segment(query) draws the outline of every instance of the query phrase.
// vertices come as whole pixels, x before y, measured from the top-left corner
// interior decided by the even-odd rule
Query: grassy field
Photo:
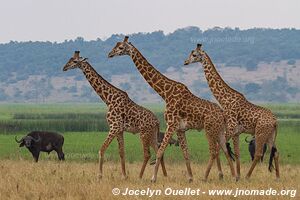
[[[102,104],[24,104],[0,104],[0,134],[7,134],[21,132],[21,133],[33,130],[49,130],[65,132],[74,132],[107,131],[108,127],[105,119],[107,107]],[[275,105],[264,105],[270,108],[279,118],[280,127],[294,128],[298,129],[300,126],[300,104],[281,104]],[[165,123],[163,117],[164,105],[144,105],[154,112],[161,122],[161,130],[165,130]]]
[[[207,183],[200,181],[203,177],[206,166],[193,164],[192,167],[194,174],[194,183],[188,183],[186,177],[186,169],[184,164],[171,164],[167,162],[168,178],[163,177],[160,169],[157,184],[151,184],[150,180],[153,168],[147,167],[143,179],[139,180],[138,175],[140,168],[140,163],[127,164],[127,170],[129,177],[126,181],[122,179],[120,173],[120,164],[113,162],[105,163],[104,170],[104,176],[102,180],[97,180],[97,171],[98,167],[96,163],[86,163],[42,161],[37,163],[22,160],[18,161],[6,160],[0,160],[0,200],[23,199],[73,199],[77,200],[88,199],[99,199],[103,200],[112,199],[150,199],[146,196],[112,195],[112,188],[119,188],[123,194],[126,188],[144,190],[148,188],[164,191],[168,188],[185,190],[185,188],[200,189],[201,192],[199,196],[166,196],[162,191],[161,195],[151,197],[151,199],[203,199],[207,200],[211,199],[281,199],[299,199],[299,194],[294,192],[284,196],[279,195],[271,196],[239,196],[236,198],[233,195],[236,188],[252,190],[268,190],[271,188],[278,191],[284,190],[299,190],[300,178],[300,166],[286,165],[282,166],[282,178],[276,182],[274,173],[268,173],[263,165],[258,165],[253,175],[249,181],[242,178],[239,182],[235,182],[229,175],[228,167],[224,167],[224,172],[225,176],[223,181],[218,180],[216,168],[212,169],[209,179]],[[215,196],[209,195],[210,190],[233,190],[232,195],[226,196]],[[242,174],[245,174],[250,165],[248,164],[242,166],[241,170]]]
[[[67,159],[81,162],[92,161],[96,161],[98,156],[97,152],[104,140],[107,134],[107,126],[105,118],[106,107],[101,104],[42,104],[38,105],[32,104],[2,104],[0,107],[0,159],[18,159],[19,157],[31,159],[31,157],[25,148],[20,150],[14,140],[15,135],[21,136],[32,130],[48,130],[59,131],[63,133],[65,137],[65,142],[64,149]],[[281,154],[281,162],[289,164],[300,164],[300,157],[297,155],[300,150],[298,143],[300,140],[300,118],[296,118],[300,112],[300,105],[296,104],[280,104],[276,105],[265,105],[279,116],[279,127],[277,144]],[[198,163],[206,162],[208,158],[207,146],[207,142],[203,132],[191,131],[187,131],[187,138],[192,160]],[[125,134],[126,156],[127,162],[141,161],[142,155],[136,153],[137,149],[141,153],[141,146],[138,135]],[[166,155],[169,160],[173,162],[182,162],[182,155],[179,148],[173,147],[167,150]],[[165,126],[163,118],[163,105],[147,105],[145,106],[154,111],[161,121],[161,131]],[[107,160],[112,161],[116,161],[119,159],[116,142],[113,143],[107,152]],[[245,134],[241,135],[241,152],[242,162],[249,162],[249,157],[247,150],[247,144],[244,142]],[[55,154],[48,156],[43,154],[41,159],[52,159]]]
[[[80,162],[95,162],[98,158],[98,151],[104,140],[107,134],[106,132],[91,132],[87,133],[73,132],[68,132],[64,134],[65,139],[64,150],[67,160],[70,160]],[[280,159],[282,163],[289,164],[300,164],[300,158],[299,154],[300,150],[298,143],[300,140],[300,136],[297,132],[285,131],[283,134],[284,128],[278,136],[277,141],[278,148],[280,152]],[[17,143],[14,140],[14,135],[11,134],[7,135],[0,135],[0,159],[6,159],[17,160],[21,158],[30,160],[32,159],[31,155],[26,148],[19,148]],[[208,145],[204,134],[193,131],[188,131],[187,136],[188,144],[192,160],[197,163],[206,163],[208,156]],[[125,133],[125,142],[126,160],[130,163],[142,160],[142,147],[139,139],[139,135],[134,135],[130,133]],[[166,159],[172,162],[178,163],[179,162],[183,162],[183,157],[179,147],[172,146],[167,148],[166,155]],[[118,146],[116,140],[115,140],[108,149],[106,155],[106,159],[109,161],[119,161]],[[245,135],[241,135],[241,161],[244,163],[248,163],[250,159],[247,145],[244,141]],[[41,155],[41,159],[48,160],[58,159],[53,151],[50,155],[44,153]],[[265,157],[265,161],[267,162],[269,155],[268,153]],[[154,159],[153,151],[152,153]]]
[[[211,189],[233,189],[237,188],[244,189],[299,189],[300,181],[299,177],[300,167],[300,147],[298,141],[300,141],[300,104],[289,104],[267,105],[279,118],[279,128],[277,140],[277,144],[280,154],[280,160],[282,177],[280,181],[275,182],[275,174],[267,171],[268,152],[263,163],[258,165],[253,174],[253,178],[249,182],[243,179],[236,184],[229,175],[229,168],[222,153],[221,157],[225,176],[225,181],[218,181],[216,167],[214,164],[209,183],[203,183],[199,180],[203,177],[208,157],[208,144],[203,132],[187,131],[187,137],[189,149],[191,155],[192,167],[195,177],[194,183],[188,184],[186,178],[186,169],[180,148],[173,146],[167,148],[165,155],[169,177],[164,179],[160,172],[158,183],[154,185],[150,184],[150,180],[152,172],[152,166],[147,166],[145,175],[142,180],[138,180],[137,175],[141,167],[142,151],[139,136],[129,133],[125,133],[126,166],[130,178],[126,181],[121,179],[117,141],[113,142],[105,154],[104,173],[104,179],[99,182],[96,178],[97,170],[98,151],[108,133],[105,118],[106,107],[100,104],[52,104],[48,105],[20,104],[0,104],[0,199],[119,199],[117,198],[128,199],[133,197],[127,196],[113,196],[111,192],[112,188],[117,187],[123,190],[127,187],[134,189],[145,189],[149,187],[163,190],[168,187],[181,189],[185,187],[197,188],[207,191]],[[62,132],[65,138],[64,150],[67,162],[57,162],[57,155],[53,152],[49,155],[45,153],[41,154],[40,163],[34,163],[30,153],[24,148],[19,148],[14,139],[16,134],[19,138],[31,130],[50,130]],[[241,137],[241,146],[242,176],[244,176],[250,166],[250,158],[244,138],[247,136],[244,133]],[[145,105],[155,112],[161,121],[161,130],[163,131],[165,127],[163,119],[163,105]],[[218,197],[205,195],[202,199],[219,199]],[[275,199],[286,199],[288,196],[276,196]],[[262,199],[274,199],[274,196],[264,197]],[[171,198],[167,196],[159,196],[159,198]],[[178,195],[172,199],[181,199]],[[188,196],[188,200],[196,197]],[[155,156],[152,150],[152,159]],[[226,199],[235,198],[231,196]],[[247,197],[240,197],[247,200]],[[258,199],[263,197],[253,197]]]

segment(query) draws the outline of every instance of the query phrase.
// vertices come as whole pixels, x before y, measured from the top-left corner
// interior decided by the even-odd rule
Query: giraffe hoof
[[[246,180],[250,180],[250,176],[248,174],[245,178]]]
[[[128,176],[126,175],[122,177],[123,180],[127,180],[128,178]]]
[[[152,176],[151,183],[156,183],[156,179],[157,178],[153,177]]]
[[[97,179],[98,177],[98,181],[100,181],[102,178],[102,174],[98,174]]]
[[[193,178],[189,178],[188,181],[190,183],[194,182],[193,181]]]
[[[151,178],[151,183],[156,183],[156,180],[152,179]]]
[[[237,182],[240,180],[240,176],[236,176],[235,179],[236,183]]]
[[[223,180],[224,176],[223,173],[220,173],[219,176],[219,180]]]

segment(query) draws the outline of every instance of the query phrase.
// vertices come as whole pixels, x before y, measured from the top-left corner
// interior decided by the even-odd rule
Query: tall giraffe
[[[204,179],[206,182],[214,160],[218,155],[220,145],[225,154],[230,166],[232,175],[235,176],[235,171],[226,147],[225,140],[225,136],[224,132],[226,125],[221,108],[216,104],[210,102],[199,98],[192,94],[184,84],[177,82],[166,77],[153,67],[144,57],[128,40],[128,36],[126,36],[123,42],[118,42],[116,45],[108,55],[110,58],[115,56],[128,55],[131,57],[138,70],[151,87],[163,98],[166,103],[166,107],[164,115],[167,125],[167,127],[163,141],[156,155],[156,163],[152,180],[152,182],[155,182],[157,178],[157,173],[161,159],[168,142],[174,133],[175,131],[177,134],[179,143],[185,159],[190,183],[193,179],[192,170],[191,171],[188,149],[186,141],[185,131],[192,129],[202,130],[204,127],[209,146],[210,157]],[[218,161],[219,177],[221,178],[223,174]]]
[[[240,163],[239,140],[239,135],[244,132],[254,135],[256,140],[255,158],[245,178],[250,178],[251,174],[257,163],[263,154],[263,147],[265,143],[268,143],[271,153],[269,164],[269,169],[271,172],[273,159],[275,160],[276,177],[279,178],[279,154],[276,148],[275,143],[277,132],[277,120],[273,113],[268,109],[252,104],[240,93],[228,86],[218,73],[209,56],[201,47],[203,45],[198,44],[195,50],[192,51],[184,64],[187,65],[191,63],[199,62],[202,64],[207,81],[211,91],[224,110],[227,118],[228,127],[226,135],[228,140],[231,136],[233,140],[236,162],[237,174],[240,178]]]
[[[121,160],[121,165],[123,178],[127,178],[125,167],[124,136],[123,138],[124,130],[133,133],[133,134],[140,133],[140,138],[143,146],[144,156],[143,164],[140,172],[139,177],[142,178],[146,165],[150,157],[150,145],[156,153],[158,150],[158,143],[157,137],[159,133],[159,121],[151,111],[136,104],[128,97],[127,93],[113,86],[97,73],[93,67],[88,63],[87,59],[79,56],[80,51],[75,51],[74,55],[66,64],[63,69],[63,71],[68,71],[66,70],[77,68],[81,69],[92,87],[95,91],[108,107],[108,112],[106,118],[109,125],[109,133],[99,151],[99,178],[102,178],[104,155],[106,150],[116,136],[119,147],[119,153]],[[162,162],[162,168],[164,176],[168,176],[163,161]]]

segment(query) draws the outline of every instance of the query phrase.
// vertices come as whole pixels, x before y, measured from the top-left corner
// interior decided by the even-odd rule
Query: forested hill
[[[168,73],[181,71],[182,64],[191,50],[195,47],[196,43],[202,43],[204,49],[208,52],[214,63],[222,65],[224,67],[235,67],[239,70],[244,69],[248,71],[253,71],[258,70],[260,63],[270,64],[282,61],[286,62],[286,65],[297,67],[297,60],[300,60],[300,30],[294,29],[261,29],[257,28],[245,30],[226,28],[214,28],[203,31],[196,27],[189,27],[187,28],[179,29],[169,34],[165,34],[161,31],[149,33],[138,33],[130,35],[130,40],[144,55],[151,63],[164,73]],[[85,80],[81,73],[76,70],[68,72],[62,72],[62,67],[72,55],[75,50],[80,50],[82,56],[88,57],[91,64],[95,67],[97,71],[103,75],[109,80],[113,81],[113,76],[122,75],[131,75],[133,71],[137,74],[129,57],[108,59],[107,55],[117,41],[122,40],[124,35],[113,35],[105,40],[98,39],[93,41],[85,41],[84,38],[79,37],[74,40],[67,40],[61,43],[43,42],[11,42],[4,44],[0,44],[0,79],[1,83],[0,88],[0,100],[5,101],[15,101],[15,95],[20,96],[19,101],[21,99],[30,101],[31,95],[25,97],[18,83],[24,85],[24,81],[27,83],[33,80],[41,80],[36,77],[42,77],[49,82],[42,90],[49,90],[46,96],[43,97],[43,101],[47,101],[47,95],[51,96],[51,90],[55,89],[52,78],[65,77],[74,77],[74,80]],[[129,77],[130,81],[123,81],[121,87],[126,90],[133,89],[131,84],[135,81],[135,78]],[[295,88],[295,84],[284,83],[292,88],[292,93],[298,92]],[[81,86],[75,85],[76,94],[80,96],[82,95],[78,90]],[[237,85],[238,89],[245,90],[245,85]],[[263,82],[252,82],[258,86]],[[36,94],[35,100],[39,99],[40,94]],[[287,79],[285,72],[281,78]],[[72,91],[65,88],[73,97]],[[50,101],[56,101],[53,96]],[[265,100],[258,98],[260,102]],[[39,90],[36,85],[35,90]],[[15,94],[17,89],[19,94]],[[232,79],[228,82],[234,82]],[[36,75],[35,79],[31,79]]]

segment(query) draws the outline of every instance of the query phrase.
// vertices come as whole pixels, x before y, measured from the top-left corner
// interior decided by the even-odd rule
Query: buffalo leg
[[[61,160],[65,160],[64,155],[64,154],[61,148],[58,149],[54,151],[58,152],[57,153],[58,159]]]
[[[40,152],[31,152],[33,157],[36,163],[37,161],[38,163],[39,157]]]

